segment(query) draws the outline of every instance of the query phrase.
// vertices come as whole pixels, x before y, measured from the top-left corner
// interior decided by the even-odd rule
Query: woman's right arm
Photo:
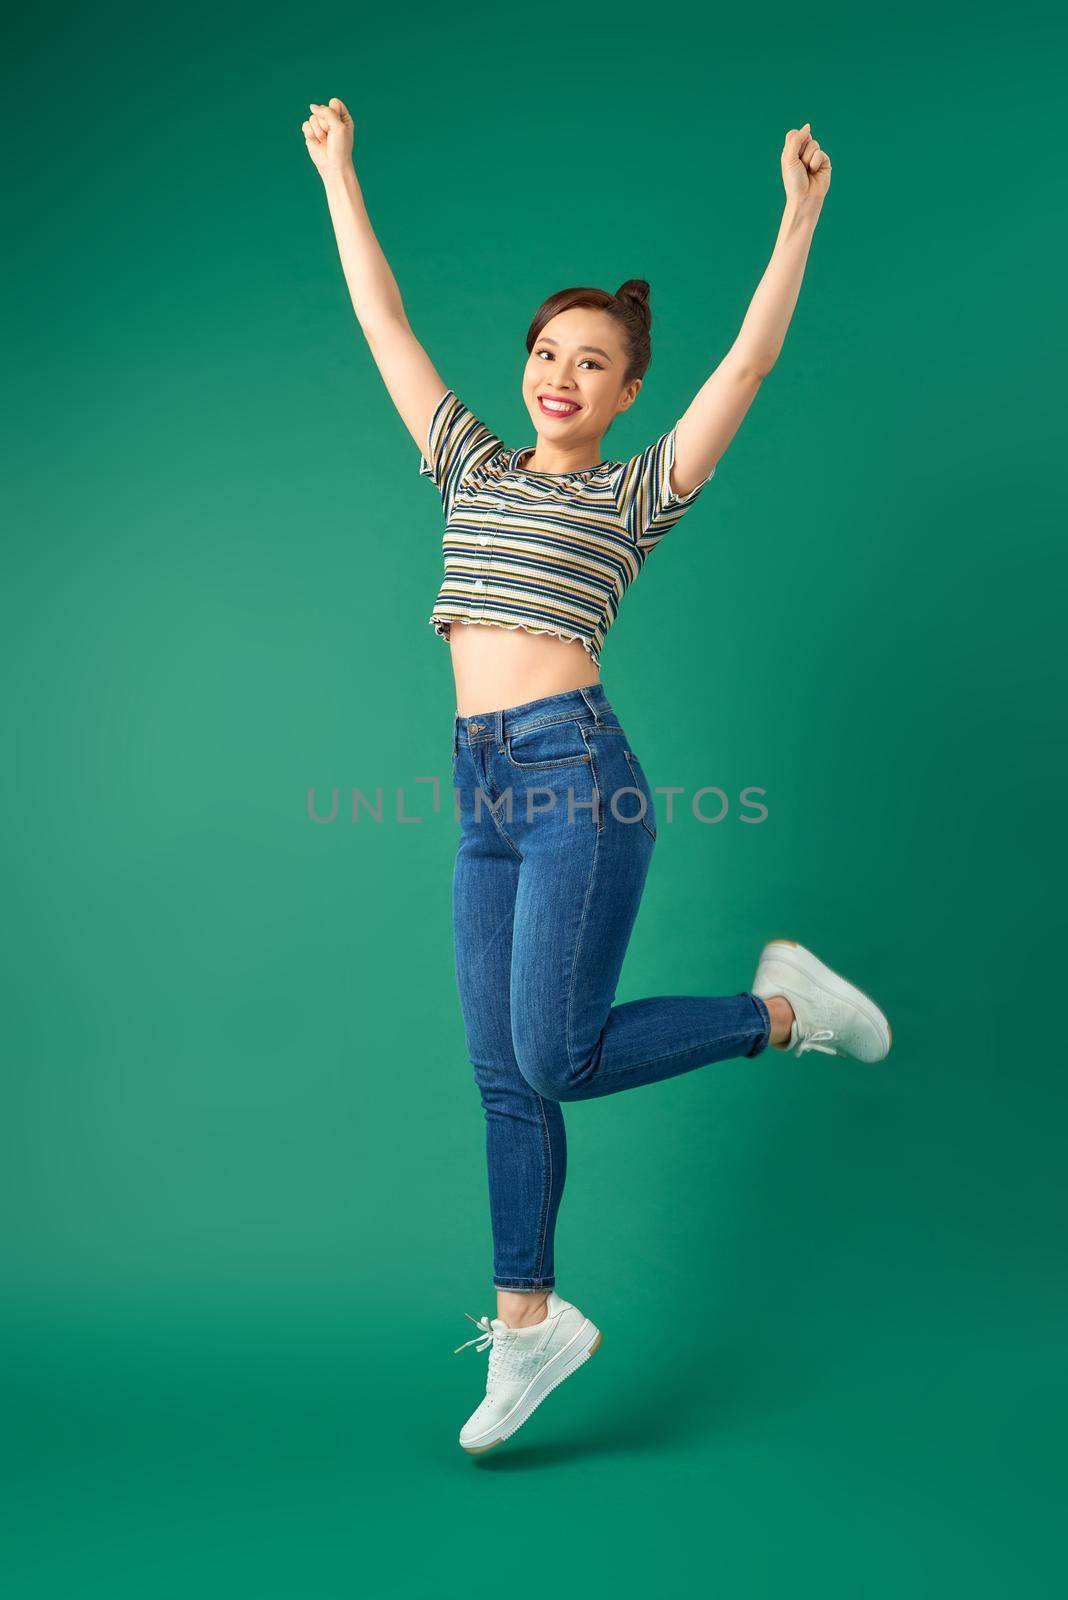
[[[335,97],[326,105],[310,104],[310,117],[301,125],[309,155],[322,178],[346,281],[355,313],[390,397],[421,452],[426,450],[432,416],[447,387],[409,325],[398,286],[372,227],[353,163],[353,121],[344,103]]]

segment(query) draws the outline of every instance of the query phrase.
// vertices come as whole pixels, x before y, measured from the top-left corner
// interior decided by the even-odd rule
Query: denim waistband
[[[506,736],[516,735],[527,729],[586,713],[590,713],[595,724],[610,716],[614,717],[602,681],[493,711],[465,716],[454,714],[454,750],[460,743],[471,744],[494,741],[500,745]]]

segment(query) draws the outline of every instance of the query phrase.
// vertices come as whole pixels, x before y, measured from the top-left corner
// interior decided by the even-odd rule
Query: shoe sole
[[[495,1428],[496,1437],[484,1444],[460,1444],[467,1454],[479,1454],[487,1452],[506,1440],[525,1422],[545,1397],[583,1364],[598,1348],[602,1339],[601,1332],[587,1318],[570,1342],[558,1352],[532,1380],[502,1424]],[[577,1350],[571,1349],[576,1343],[589,1339],[590,1332],[595,1336]]]
[[[843,978],[796,941],[778,938],[765,944],[758,962],[758,968],[769,954],[819,983],[837,997],[857,1006],[877,1028],[884,1027],[887,1035],[887,1043],[882,1060],[889,1052],[893,1041],[892,1029],[888,1019],[874,1000],[857,986]],[[800,953],[795,956],[790,954],[791,950]],[[859,1006],[858,999],[865,1003]]]

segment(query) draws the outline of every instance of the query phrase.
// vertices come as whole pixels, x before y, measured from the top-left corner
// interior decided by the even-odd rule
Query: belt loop
[[[597,707],[586,691],[586,686],[580,686],[579,691],[583,698],[587,706],[592,713],[594,718],[595,726],[599,726],[604,722]]]
[[[504,720],[504,712],[502,708],[495,712],[495,721],[494,726],[498,752],[503,754],[505,749]]]
[[[458,756],[459,746],[459,738],[460,720],[458,712],[454,717],[453,747],[452,752],[454,758]]]

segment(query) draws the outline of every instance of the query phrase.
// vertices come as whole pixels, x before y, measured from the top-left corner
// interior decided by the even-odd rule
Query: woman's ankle
[[[532,1325],[544,1320],[547,1315],[547,1302],[550,1289],[531,1291],[497,1291],[498,1308],[497,1315],[509,1327],[520,1327]]]
[[[769,1043],[776,1048],[783,1049],[788,1046],[795,1014],[788,1000],[782,996],[774,996],[764,1001],[768,1009],[772,1022],[772,1029],[769,1038]]]

